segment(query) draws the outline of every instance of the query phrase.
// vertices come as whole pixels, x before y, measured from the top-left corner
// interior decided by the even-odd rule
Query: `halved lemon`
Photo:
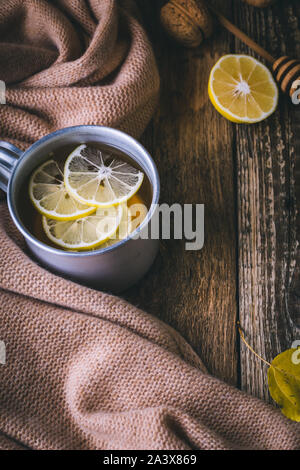
[[[42,221],[44,230],[48,238],[54,243],[67,250],[91,250],[103,244],[116,233],[122,219],[123,209],[121,205],[117,207],[105,208],[99,208],[96,213],[86,217],[71,221],[61,221],[49,219],[44,216]]]
[[[261,63],[252,57],[245,55],[226,55],[219,60],[213,68],[210,75],[208,88],[209,96],[213,105],[225,118],[236,123],[255,123],[263,120],[272,114],[276,109],[278,102],[278,89],[270,71]]]
[[[144,174],[125,161],[92,147],[84,145],[79,145],[69,156],[66,161],[64,171],[64,179],[66,188],[70,195],[83,204],[100,207],[109,207],[124,203],[134,195],[139,189],[143,181]]]
[[[64,184],[64,175],[57,162],[53,160],[49,160],[37,168],[37,169],[31,176],[29,184],[29,195],[33,204],[38,211],[45,216],[57,220],[72,220],[87,216],[96,211],[97,209],[81,203],[69,195]]]

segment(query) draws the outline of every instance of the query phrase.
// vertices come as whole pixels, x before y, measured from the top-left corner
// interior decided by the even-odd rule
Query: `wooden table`
[[[200,252],[185,252],[184,242],[171,240],[162,243],[160,253],[151,271],[139,285],[125,294],[127,299],[170,324],[184,336],[202,358],[212,374],[257,396],[269,400],[266,368],[241,342],[236,326],[238,318],[244,327],[247,340],[261,356],[270,361],[279,353],[290,347],[293,341],[300,338],[300,261],[297,246],[297,205],[300,199],[300,107],[293,107],[287,98],[281,97],[278,111],[265,122],[255,125],[235,125],[220,117],[209,102],[207,88],[209,72],[219,57],[227,53],[254,53],[219,27],[212,39],[196,50],[185,50],[170,42],[160,28],[159,13],[160,0],[139,0],[146,27],[153,43],[162,79],[160,105],[142,140],[157,162],[162,184],[161,203],[205,203],[205,246]],[[263,10],[247,6],[241,0],[215,2],[226,15],[276,57],[287,53],[300,58],[300,33],[299,29],[300,7],[298,0],[279,1],[277,6]]]

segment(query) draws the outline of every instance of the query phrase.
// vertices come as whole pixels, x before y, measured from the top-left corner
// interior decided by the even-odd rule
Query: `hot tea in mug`
[[[43,137],[23,152],[10,143],[0,141],[0,188],[7,192],[8,207],[12,218],[17,228],[22,234],[34,259],[61,275],[89,286],[116,293],[123,291],[141,279],[153,263],[159,247],[159,240],[147,236],[159,199],[160,186],[157,169],[151,157],[144,147],[132,137],[118,130],[100,126],[87,125],[65,128]]]
[[[95,143],[88,143],[77,146],[71,145],[64,146],[48,155],[45,162],[34,170],[20,192],[19,199],[23,223],[37,239],[51,246],[69,251],[85,251],[108,247],[125,238],[137,229],[144,220],[151,205],[152,193],[151,185],[147,176],[139,166],[126,154],[108,146]]]

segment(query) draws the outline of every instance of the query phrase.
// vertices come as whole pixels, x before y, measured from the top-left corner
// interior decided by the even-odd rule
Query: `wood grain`
[[[135,288],[126,294],[126,298],[170,324],[184,336],[199,354],[211,373],[233,384],[238,383],[237,368],[238,360],[235,323],[237,319],[236,286],[236,233],[233,146],[233,127],[215,112],[208,99],[207,87],[209,71],[220,56],[229,51],[231,38],[225,33],[218,34],[214,41],[209,41],[198,50],[186,50],[171,42],[163,33],[159,24],[157,2],[145,2],[141,0],[139,4],[143,12],[147,27],[154,45],[162,80],[161,98],[159,108],[143,139],[145,145],[156,161],[161,178],[161,202],[172,203],[205,203],[205,247],[199,252],[185,252],[183,241],[163,241],[160,255],[148,276]]]
[[[259,354],[269,361],[300,338],[300,265],[298,230],[299,224],[300,172],[300,107],[295,109],[285,97],[281,98],[279,108],[271,118],[261,124],[249,126],[235,126],[219,116],[208,101],[207,84],[209,71],[220,56],[227,53],[253,53],[248,48],[217,27],[214,38],[195,50],[185,50],[174,44],[163,34],[159,24],[159,6],[164,2],[146,2],[138,0],[145,22],[154,45],[162,80],[162,88],[159,109],[142,140],[158,164],[162,186],[161,203],[205,203],[205,248],[199,252],[185,252],[183,242],[167,241],[162,243],[160,255],[149,274],[137,287],[126,293],[126,298],[175,327],[190,343],[203,359],[211,373],[259,397],[269,400],[266,368],[236,337],[235,321],[239,318],[244,328],[247,339]],[[275,57],[290,55],[300,58],[300,35],[299,30],[300,6],[297,1],[277,2],[271,9],[259,10],[238,1],[215,1],[214,5]]]
[[[248,341],[261,356],[270,361],[278,354],[291,346],[293,341],[300,338],[296,317],[300,314],[296,307],[299,293],[299,260],[297,230],[297,194],[295,181],[299,166],[299,145],[295,139],[300,130],[299,117],[300,109],[294,109],[286,97],[282,97],[279,108],[271,118],[258,125],[250,126],[236,126],[236,154],[238,173],[239,261],[239,306],[240,318]],[[294,57],[300,57],[300,45],[298,23],[297,19],[300,15],[299,4],[290,1],[277,3],[273,8],[262,11],[247,7],[235,6],[235,22],[274,56],[278,57],[289,54]],[[265,399],[269,400],[266,367],[241,343],[241,384],[243,389],[252,394]],[[246,47],[236,40],[236,52],[253,54]]]

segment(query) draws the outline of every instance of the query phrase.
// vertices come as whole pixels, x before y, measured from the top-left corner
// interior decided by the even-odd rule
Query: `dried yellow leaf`
[[[295,360],[298,349],[290,349],[280,354],[273,360],[268,372],[268,381],[270,393],[275,402],[279,405],[283,414],[288,418],[296,422],[300,422],[300,363]]]

